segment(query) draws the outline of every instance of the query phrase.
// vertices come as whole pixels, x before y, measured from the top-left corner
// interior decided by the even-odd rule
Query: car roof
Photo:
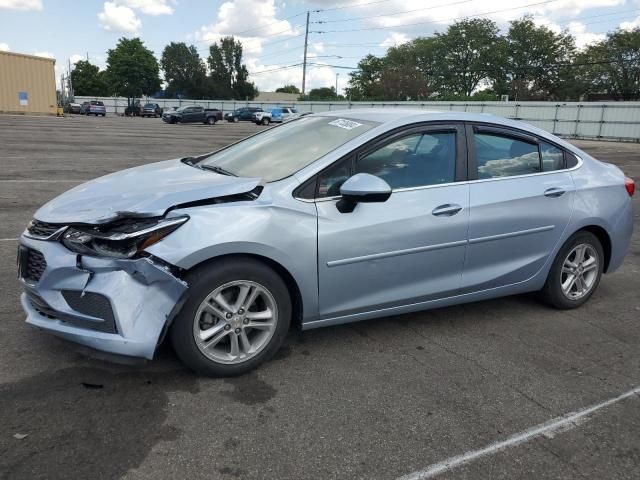
[[[419,122],[466,122],[489,123],[495,125],[519,129],[540,137],[549,139],[563,146],[572,152],[577,152],[576,147],[550,133],[530,124],[520,121],[485,113],[472,113],[460,111],[443,111],[401,108],[391,108],[369,108],[342,110],[314,113],[313,116],[322,116],[335,117],[376,122],[389,129]]]

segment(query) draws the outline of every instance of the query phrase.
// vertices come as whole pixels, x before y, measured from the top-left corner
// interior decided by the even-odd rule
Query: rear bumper
[[[26,322],[61,338],[101,351],[119,355],[152,359],[159,341],[168,322],[177,311],[186,288],[186,284],[147,259],[123,260],[80,256],[69,251],[58,242],[35,240],[22,235],[20,242],[22,246],[41,252],[46,260],[46,267],[37,281],[20,278],[25,291],[21,297],[21,304],[27,316]]]
[[[625,208],[621,211],[619,216],[610,233],[612,246],[611,257],[606,273],[611,273],[621,266],[629,249],[632,237],[634,224],[634,215],[632,202],[629,199]]]

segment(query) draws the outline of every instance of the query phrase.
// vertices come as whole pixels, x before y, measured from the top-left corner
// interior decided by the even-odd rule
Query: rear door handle
[[[455,204],[446,204],[436,207],[431,213],[435,216],[452,216],[458,214],[462,210],[462,206]]]
[[[565,192],[565,190],[561,188],[553,187],[548,189],[544,191],[544,196],[554,198],[562,196]]]

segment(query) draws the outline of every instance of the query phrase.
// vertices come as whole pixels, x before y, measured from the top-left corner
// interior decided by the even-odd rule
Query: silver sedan
[[[635,184],[616,167],[599,161],[566,142],[531,125],[487,115],[385,109],[355,110],[309,115],[258,134],[210,154],[150,164],[102,177],[70,190],[40,208],[19,241],[19,272],[24,291],[22,302],[28,323],[68,340],[112,354],[151,359],[165,336],[170,338],[178,355],[191,368],[206,375],[235,375],[249,370],[270,358],[278,350],[291,324],[307,329],[540,290],[545,302],[559,309],[579,308],[594,293],[603,273],[611,273],[621,265],[630,242],[633,220],[631,201]]]

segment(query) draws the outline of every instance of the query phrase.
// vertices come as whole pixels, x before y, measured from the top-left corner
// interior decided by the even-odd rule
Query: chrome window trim
[[[392,193],[399,193],[409,191],[413,191],[467,184],[483,183],[488,182],[531,177],[574,171],[580,168],[584,163],[582,158],[578,155],[572,152],[569,152],[578,159],[577,165],[568,169],[564,169],[513,176],[497,177],[485,179],[467,180],[456,182],[452,182],[430,185],[392,189]],[[296,197],[293,199],[307,203],[315,203],[339,200],[342,196],[334,196],[330,197],[325,197],[314,199],[307,199]]]
[[[500,177],[495,177],[484,179],[467,180],[468,183],[481,183],[492,181],[498,181],[510,179],[524,178],[538,176],[553,174],[563,172],[569,172],[574,171],[581,167],[584,163],[582,158],[578,155],[572,152],[569,152],[573,155],[578,159],[578,163],[574,167],[555,170],[544,172],[539,172],[521,175],[508,176]]]

